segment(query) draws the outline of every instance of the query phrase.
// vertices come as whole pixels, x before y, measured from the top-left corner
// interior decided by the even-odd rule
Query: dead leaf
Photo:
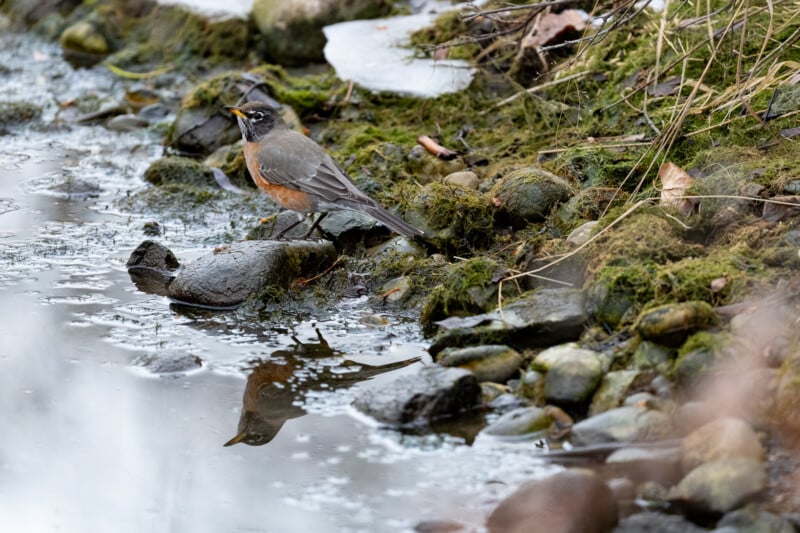
[[[772,198],[772,200],[789,203],[794,205],[790,205],[770,203],[765,203],[763,208],[762,217],[765,220],[771,222],[777,222],[785,218],[792,216],[797,216],[800,212],[800,196],[794,195],[789,196],[777,196]]]
[[[694,179],[684,170],[680,167],[672,163],[663,163],[659,170],[658,176],[662,185],[660,203],[661,207],[675,207],[682,215],[687,216],[693,212],[698,203],[698,199],[687,198],[689,189],[694,184]]]
[[[544,46],[564,41],[573,34],[582,32],[585,28],[585,23],[579,11],[575,10],[566,10],[557,14],[549,13],[540,17],[533,33],[522,40],[521,45],[523,48],[528,47]]]

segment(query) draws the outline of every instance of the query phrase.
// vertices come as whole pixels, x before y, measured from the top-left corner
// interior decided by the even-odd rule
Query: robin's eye
[[[264,114],[262,112],[258,111],[251,113],[251,119],[256,121],[260,120],[264,118]]]

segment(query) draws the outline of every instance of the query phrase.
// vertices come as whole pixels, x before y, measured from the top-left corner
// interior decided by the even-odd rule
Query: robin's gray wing
[[[298,132],[291,130],[279,129],[264,138],[258,153],[261,175],[271,183],[311,194],[328,202],[366,204],[370,205],[375,203],[363,194],[329,155],[317,143]]]

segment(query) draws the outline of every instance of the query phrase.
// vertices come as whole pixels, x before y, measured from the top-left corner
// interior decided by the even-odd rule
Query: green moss
[[[211,169],[205,165],[189,158],[170,156],[157,160],[151,164],[145,172],[144,177],[145,181],[157,186],[162,186],[170,184],[183,184],[195,187],[215,187],[216,183]]]
[[[490,310],[494,307],[496,300],[496,285],[494,279],[499,267],[495,261],[485,257],[478,257],[446,267],[443,282],[433,288],[420,311],[420,320],[423,325],[427,325],[450,316],[457,316],[470,315]]]

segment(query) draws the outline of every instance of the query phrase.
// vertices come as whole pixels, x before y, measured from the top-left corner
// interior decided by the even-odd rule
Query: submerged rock
[[[236,306],[255,294],[266,290],[283,291],[297,278],[313,276],[335,260],[336,252],[332,244],[326,241],[245,241],[233,243],[220,251],[201,257],[185,266],[169,287],[168,296],[183,303],[196,305],[222,308]]]
[[[500,383],[504,383],[517,373],[523,361],[522,356],[515,350],[504,345],[485,345],[481,346],[458,349],[447,349],[439,353],[436,359],[437,363],[447,367],[458,367],[468,370],[474,374],[479,381],[490,381]]]
[[[517,349],[548,346],[577,339],[583,330],[587,317],[584,307],[584,297],[582,291],[575,289],[541,289],[527,297],[504,305],[502,312],[496,311],[464,318],[454,317],[436,322],[445,331],[436,338],[429,350],[430,354],[435,355],[447,347],[457,347],[480,344],[506,344]]]
[[[617,523],[617,505],[611,490],[598,476],[589,470],[570,469],[546,478],[528,482],[500,503],[489,516],[487,526],[490,533],[561,532],[605,533],[611,530]]]
[[[702,513],[725,513],[739,506],[762,492],[767,487],[767,475],[763,462],[742,458],[729,458],[706,463],[689,472],[669,493],[670,500],[685,507],[691,511]]]
[[[352,404],[360,411],[383,423],[394,426],[403,426],[429,423],[438,419],[455,417],[479,406],[481,402],[481,388],[473,374],[465,370],[457,368],[446,368],[435,364],[418,369],[418,373],[399,376],[394,381],[378,385],[374,384],[364,389]]]

